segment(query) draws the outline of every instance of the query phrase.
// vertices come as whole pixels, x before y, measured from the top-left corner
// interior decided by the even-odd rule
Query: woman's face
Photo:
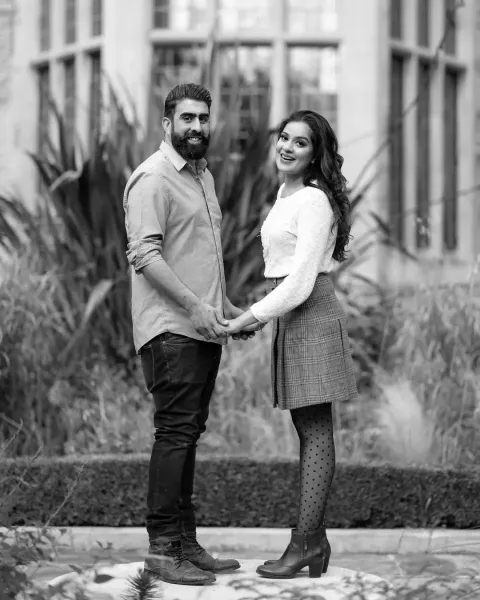
[[[304,172],[313,159],[313,149],[312,134],[310,128],[304,122],[290,122],[285,127],[280,135],[276,145],[276,165],[279,170],[286,175],[298,175]]]

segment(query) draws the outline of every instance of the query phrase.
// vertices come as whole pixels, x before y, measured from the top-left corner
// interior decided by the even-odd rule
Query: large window
[[[243,0],[239,3],[238,0],[219,0],[218,9],[218,22],[220,31],[237,33],[242,31],[263,30],[267,30],[271,28],[272,24],[272,16],[274,9],[273,0]]]
[[[153,0],[153,23],[155,28],[162,29],[170,29],[183,32],[187,32],[204,28],[207,22],[207,14],[208,0]]]
[[[392,55],[390,67],[390,130],[389,163],[390,186],[389,195],[389,217],[391,231],[399,242],[403,242],[404,234],[404,139],[403,113],[404,107],[403,101],[404,97],[404,59],[400,56]]]
[[[41,0],[40,9],[40,50],[45,51],[49,50],[51,46],[51,0]]]
[[[391,50],[390,81],[390,115],[391,137],[389,157],[389,198],[390,224],[398,240],[409,246],[409,250],[433,248],[454,251],[458,249],[458,161],[459,141],[458,132],[459,108],[458,104],[459,80],[467,66],[456,55],[456,19],[459,3],[454,0],[415,0],[414,11],[408,14],[415,35],[412,39],[401,36],[402,8],[406,7],[403,0],[390,0],[390,46]],[[432,219],[432,204],[442,203],[442,219]],[[442,17],[442,29],[433,37],[439,17]],[[405,225],[414,222],[415,231],[404,231]],[[442,166],[433,171],[432,164]],[[444,52],[437,53],[441,45]],[[402,114],[408,105],[409,110]]]
[[[289,47],[288,52],[288,86],[289,90],[288,105],[288,112],[300,109],[308,109],[317,111],[327,118],[332,126],[336,128],[337,100],[337,52],[335,48],[298,47]]]
[[[416,248],[424,248],[429,246],[430,242],[430,131],[430,120],[431,116],[430,105],[431,75],[432,67],[429,61],[420,61],[418,67],[418,98],[416,132],[417,138],[416,198]]]
[[[220,83],[222,104],[223,108],[228,114],[229,121],[236,120],[239,133],[237,141],[237,150],[242,150],[250,131],[259,121],[268,101],[269,81],[269,70],[271,62],[272,50],[270,46],[244,46],[242,47],[222,47],[220,55]],[[235,100],[240,104],[234,105]]]
[[[93,37],[102,35],[103,31],[103,0],[91,0],[91,33]]]
[[[65,0],[65,42],[68,44],[75,43],[76,39],[77,15],[76,8],[76,0]]]
[[[50,69],[48,65],[44,65],[37,69],[38,93],[38,123],[37,136],[38,134],[37,145],[38,151],[41,156],[45,155],[48,147],[49,131],[49,119],[50,109],[49,105],[50,99]]]
[[[68,146],[73,146],[75,139],[76,113],[76,80],[75,58],[70,58],[64,61],[64,113],[65,125],[66,141]]]
[[[446,250],[455,250],[457,246],[457,192],[458,170],[458,157],[457,153],[458,143],[458,126],[457,122],[458,114],[457,99],[458,89],[458,73],[452,69],[445,70],[444,85],[444,139],[443,143],[444,153],[444,159],[443,163],[444,177],[443,234],[443,243]]]
[[[102,88],[101,65],[101,53],[97,52],[90,55],[91,80],[90,85],[89,119],[89,129],[90,147],[93,147],[100,133],[102,108]]]
[[[199,83],[201,71],[200,60],[202,51],[200,47],[183,45],[167,46],[162,45],[154,48],[152,77],[156,95],[165,94],[173,87],[179,83],[189,81]]]
[[[158,103],[171,88],[182,81],[198,82],[202,80],[202,65],[208,76],[209,85],[215,99],[219,93],[222,111],[229,110],[235,97],[237,115],[233,109],[230,116],[237,119],[240,128],[237,147],[241,148],[259,116],[268,121],[268,101],[274,108],[275,119],[283,118],[288,112],[300,108],[308,108],[319,111],[330,121],[333,127],[337,127],[337,43],[334,38],[338,33],[337,0],[151,0],[153,9],[153,93],[155,97],[155,113],[162,108]],[[203,57],[203,48],[210,48],[208,33],[215,26],[215,50],[209,59]],[[163,34],[165,29],[170,29],[168,36]]]
[[[337,0],[287,0],[287,26],[290,33],[302,34],[307,33],[315,33],[319,31],[334,31],[338,29],[337,8]]]

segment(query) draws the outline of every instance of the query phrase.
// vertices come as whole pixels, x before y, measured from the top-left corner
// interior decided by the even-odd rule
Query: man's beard
[[[203,158],[205,155],[209,145],[210,138],[200,133],[189,132],[183,135],[177,134],[172,126],[172,132],[171,139],[173,148],[186,160],[195,160]],[[201,138],[201,142],[198,144],[192,144],[188,139],[194,137]]]

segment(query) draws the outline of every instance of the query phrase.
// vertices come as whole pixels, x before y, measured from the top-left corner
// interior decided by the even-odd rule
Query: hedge
[[[0,466],[0,515],[9,525],[31,525],[43,523],[60,507],[70,490],[72,494],[50,523],[57,526],[144,526],[149,455],[117,455],[60,459],[37,459],[31,465],[25,460],[6,460]],[[413,468],[400,468],[384,464],[360,465],[338,463],[327,510],[328,527],[347,528],[447,527],[458,528],[480,527],[480,469],[456,470]],[[196,501],[198,526],[237,527],[271,527],[288,528],[295,525],[299,480],[298,461],[255,462],[249,459],[215,458],[197,460]]]

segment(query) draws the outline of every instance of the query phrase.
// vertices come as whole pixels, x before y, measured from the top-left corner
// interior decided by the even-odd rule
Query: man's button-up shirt
[[[146,160],[134,171],[126,185],[123,201],[128,244],[127,257],[131,267],[133,335],[135,347],[137,351],[152,338],[166,331],[206,341],[193,327],[185,310],[172,300],[152,287],[142,273],[144,267],[156,261],[164,260],[182,282],[203,301],[224,313],[225,291],[225,281],[221,240],[221,212],[215,191],[213,178],[204,159],[197,161],[197,171],[167,143],[162,141],[160,149]],[[221,344],[225,343],[225,338],[214,341]]]

